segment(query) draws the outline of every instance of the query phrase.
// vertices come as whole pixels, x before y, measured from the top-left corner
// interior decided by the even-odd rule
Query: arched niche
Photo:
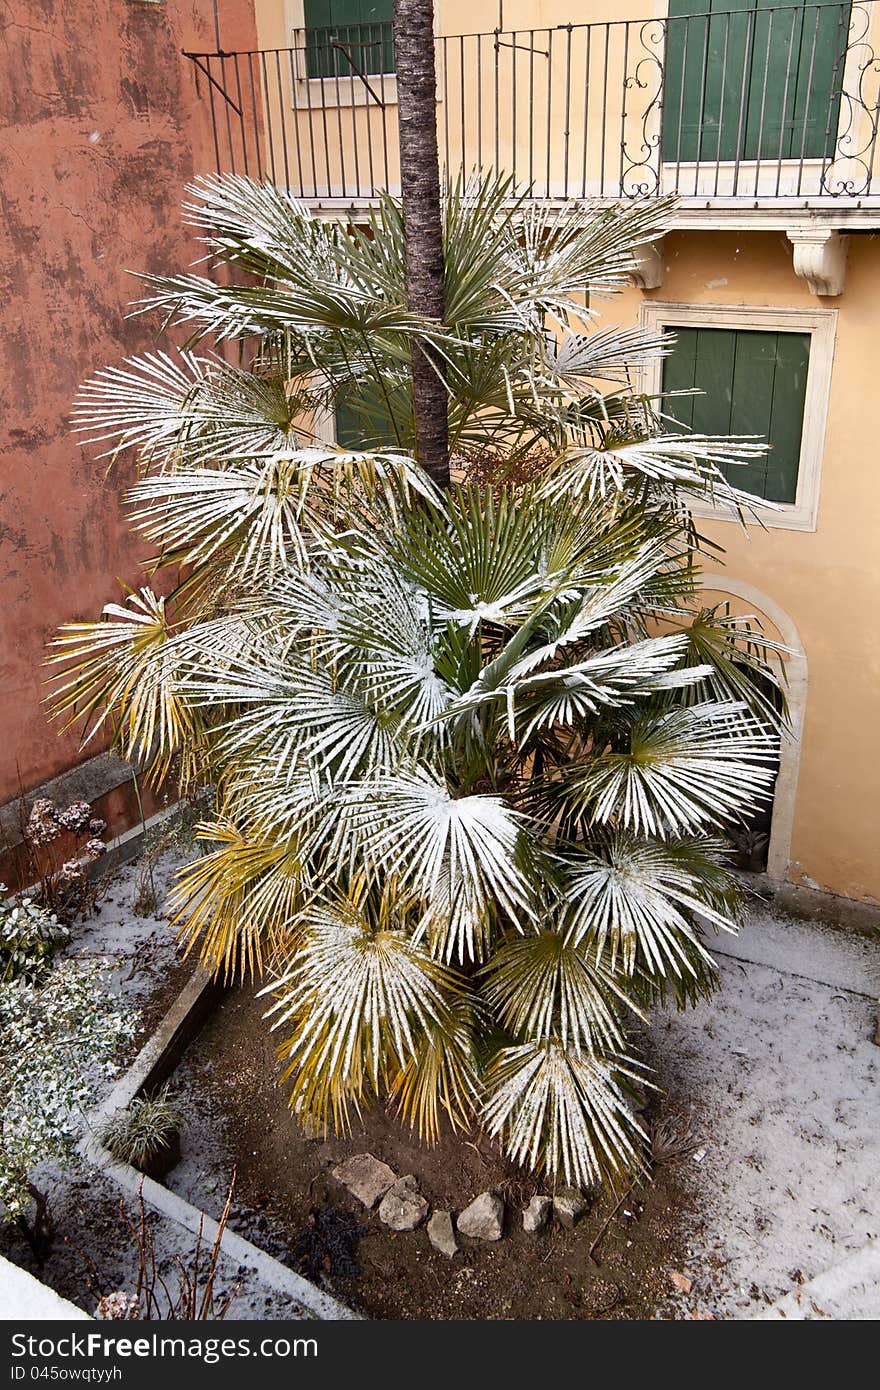
[[[702,589],[706,595],[717,595],[723,599],[732,597],[740,601],[736,606],[744,614],[752,614],[763,623],[764,634],[783,643],[787,650],[784,656],[771,655],[771,659],[784,669],[783,687],[789,707],[790,727],[783,733],[778,774],[775,784],[767,865],[767,877],[780,882],[786,879],[790,860],[803,727],[808,681],[807,657],[797,626],[789,615],[769,596],[752,584],[721,573],[705,573],[702,577]]]

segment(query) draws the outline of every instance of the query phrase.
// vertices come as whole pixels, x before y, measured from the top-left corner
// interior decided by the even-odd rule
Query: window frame
[[[297,90],[303,99],[293,104],[297,110],[375,105],[374,100],[357,75],[321,78],[308,76],[304,47],[297,46],[306,34],[304,0],[284,0],[284,21],[287,40],[293,47],[296,55],[293,63]],[[374,90],[378,89],[384,107],[398,105],[396,73],[373,74],[368,78]],[[434,33],[436,38],[441,32],[441,13],[443,0],[434,0]],[[442,100],[439,81],[436,99],[439,105]]]
[[[674,303],[653,300],[640,306],[640,327],[653,333],[680,328],[708,328],[750,331],[807,333],[810,338],[809,355],[795,501],[791,504],[778,503],[771,506],[757,498],[754,511],[765,527],[809,531],[816,531],[838,312],[834,309]],[[663,356],[649,358],[641,367],[640,388],[650,396],[659,396],[662,389]],[[740,522],[734,509],[695,498],[689,504],[694,515],[719,521]]]

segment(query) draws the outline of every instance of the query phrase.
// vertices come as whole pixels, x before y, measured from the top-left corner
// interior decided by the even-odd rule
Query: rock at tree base
[[[573,1188],[565,1188],[553,1197],[553,1207],[556,1218],[564,1228],[571,1229],[586,1215],[590,1208],[590,1201],[580,1190]]]
[[[435,1211],[428,1222],[427,1231],[429,1239],[434,1248],[449,1258],[453,1257],[459,1248],[455,1237],[452,1220],[450,1213],[445,1211]]]
[[[332,1176],[343,1185],[368,1208],[373,1208],[376,1204],[396,1182],[396,1174],[388,1165],[367,1153],[352,1156],[332,1170]]]
[[[383,1223],[397,1231],[408,1231],[416,1229],[424,1220],[429,1210],[429,1203],[418,1191],[415,1175],[407,1175],[402,1177],[386,1192],[379,1206],[379,1216]]]
[[[542,1231],[547,1225],[553,1200],[548,1196],[542,1195],[534,1195],[523,1212],[523,1230],[528,1233],[536,1233]]]
[[[484,1192],[474,1199],[457,1217],[457,1229],[464,1235],[487,1241],[496,1241],[501,1239],[503,1232],[504,1202],[493,1192]]]

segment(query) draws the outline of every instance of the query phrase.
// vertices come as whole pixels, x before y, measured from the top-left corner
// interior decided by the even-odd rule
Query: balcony
[[[535,200],[625,200],[663,194],[678,195],[677,226],[794,226],[822,222],[844,231],[880,226],[880,0],[846,3],[836,0],[670,17],[436,37],[440,161],[451,174],[477,169],[510,174]],[[373,24],[296,32],[291,48],[189,54],[212,124],[217,169],[274,181],[325,212],[345,213],[369,205],[380,190],[399,191],[396,89],[391,25]]]

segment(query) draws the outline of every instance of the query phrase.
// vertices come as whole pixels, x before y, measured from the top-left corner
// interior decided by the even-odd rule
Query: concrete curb
[[[126,1195],[136,1199],[141,1191],[146,1204],[192,1235],[200,1235],[211,1245],[218,1234],[218,1223],[206,1213],[131,1166],[117,1161],[102,1145],[98,1137],[107,1119],[116,1111],[127,1106],[135,1097],[161,1084],[170,1076],[188,1045],[208,1016],[224,988],[204,971],[198,968],[127,1070],[103,1102],[89,1117],[89,1129],[79,1148],[88,1161],[107,1175]],[[318,1320],[362,1320],[359,1315],[227,1227],[220,1243],[223,1253],[238,1265],[254,1272],[265,1286],[288,1297],[297,1304],[304,1318]]]
[[[854,1295],[865,1310],[858,1320],[880,1318],[880,1238],[875,1238],[853,1254],[778,1300],[751,1320],[852,1320],[852,1314],[838,1312],[843,1300],[850,1305]]]
[[[58,1321],[91,1320],[90,1315],[57,1293],[23,1268],[12,1263],[0,1255],[0,1286],[3,1296],[2,1310],[0,1316],[3,1321]]]

